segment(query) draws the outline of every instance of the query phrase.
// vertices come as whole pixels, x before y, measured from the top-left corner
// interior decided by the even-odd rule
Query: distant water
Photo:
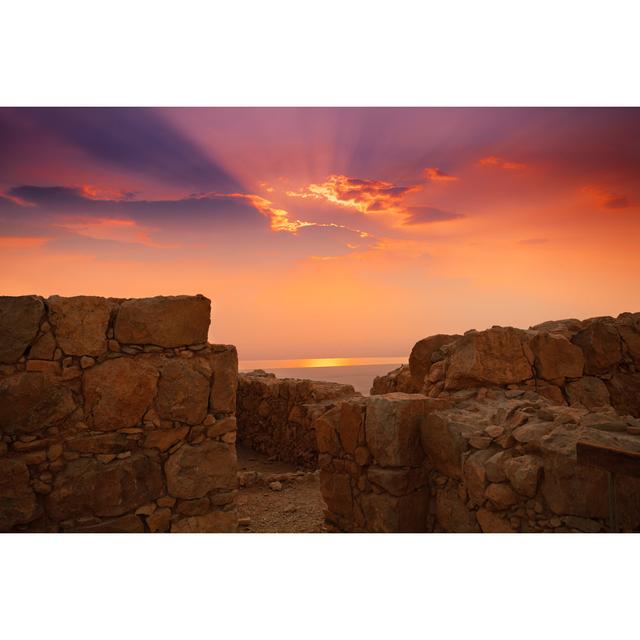
[[[405,363],[408,359],[400,357],[384,357],[382,358],[357,358],[323,359],[291,360],[250,361],[240,362],[240,371],[250,371],[254,369],[261,369],[274,374],[280,378],[301,378],[319,381],[327,381],[353,385],[356,391],[368,396],[375,376],[383,375]],[[330,366],[321,366],[317,364],[305,364],[309,362],[323,363],[328,360],[332,362]]]

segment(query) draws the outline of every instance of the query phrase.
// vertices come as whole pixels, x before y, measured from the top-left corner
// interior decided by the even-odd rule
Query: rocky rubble
[[[237,404],[238,440],[249,448],[280,460],[315,469],[317,462],[317,448],[314,427],[314,420],[335,405],[336,400],[357,395],[352,386],[337,383],[285,378],[281,379],[259,370],[254,372],[239,374],[238,379]]]
[[[199,295],[126,300],[79,296],[74,298],[24,296],[0,298],[0,427],[0,531],[88,531],[92,532],[233,531],[236,527],[235,395],[237,382],[237,354],[233,346],[207,344],[211,301]]]
[[[617,318],[601,317],[580,321],[574,319],[542,323],[525,330],[508,327],[493,327],[484,331],[470,331],[461,336],[436,335],[419,341],[412,351],[408,366],[375,380],[372,395],[389,391],[420,392],[432,397],[445,397],[459,390],[489,387],[535,391],[556,404],[585,407],[590,409],[611,405],[620,413],[640,417],[640,313],[622,313]]]

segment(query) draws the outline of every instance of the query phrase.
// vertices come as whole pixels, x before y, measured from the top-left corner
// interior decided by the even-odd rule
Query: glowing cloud
[[[400,204],[406,194],[420,189],[420,185],[399,186],[385,181],[351,178],[346,175],[333,175],[329,176],[323,183],[313,183],[297,191],[288,191],[287,195],[291,197],[323,199],[340,206],[354,209],[365,214],[381,212],[404,213],[404,207]]]
[[[589,196],[592,201],[600,208],[610,210],[624,209],[630,207],[631,203],[626,195],[618,194],[609,191],[595,186],[587,186],[582,189],[583,193]]]
[[[522,163],[510,161],[504,159],[496,156],[485,156],[478,161],[480,166],[494,167],[506,170],[514,171],[517,170],[522,170],[526,168],[526,164]]]
[[[435,167],[426,167],[423,172],[426,180],[434,182],[450,182],[460,180],[457,176],[450,175]]]
[[[147,247],[159,249],[175,248],[179,245],[173,245],[158,243],[151,239],[149,235],[153,229],[139,225],[136,221],[129,219],[82,217],[71,217],[53,225],[67,230],[79,235],[99,240],[107,240],[131,244],[140,244]]]
[[[39,248],[52,238],[47,237],[23,236],[0,236],[0,248],[9,250],[10,249],[26,249]]]

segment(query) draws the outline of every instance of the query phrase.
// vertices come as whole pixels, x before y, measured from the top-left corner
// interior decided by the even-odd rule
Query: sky
[[[416,341],[434,333],[454,333],[500,325],[526,327],[548,319],[610,315],[640,310],[640,109],[542,108],[136,108],[0,108],[0,293],[7,295],[95,295],[125,297],[202,293],[212,300],[211,342],[237,345],[241,359],[406,356]]]

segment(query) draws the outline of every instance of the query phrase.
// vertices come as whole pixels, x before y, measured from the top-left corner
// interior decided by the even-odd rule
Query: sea
[[[350,384],[359,392],[364,395],[368,395],[375,377],[387,373],[408,361],[407,356],[335,358],[311,358],[303,359],[239,361],[239,371],[244,372],[259,369],[275,374],[278,378],[301,378],[319,381],[326,381]]]

